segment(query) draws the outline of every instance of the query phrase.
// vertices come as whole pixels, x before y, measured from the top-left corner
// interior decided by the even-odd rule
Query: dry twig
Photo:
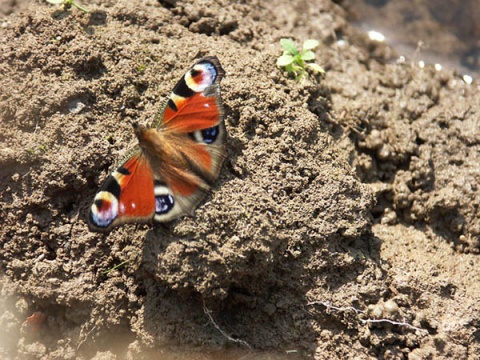
[[[343,312],[352,311],[356,313],[359,321],[364,324],[371,323],[387,323],[398,326],[403,326],[415,330],[422,332],[428,332],[427,330],[412,325],[404,321],[403,322],[399,322],[388,319],[362,319],[358,316],[365,313],[364,311],[357,309],[351,306],[345,307],[338,307],[334,306],[327,302],[316,301],[313,301],[306,304],[309,305],[322,305],[326,307],[327,311],[331,309],[338,312]]]
[[[245,346],[250,349],[252,349],[252,347],[245,341],[240,339],[236,339],[227,334],[224,330],[220,328],[213,318],[212,314],[211,316],[212,311],[207,308],[204,301],[203,306],[204,313],[208,316],[208,317],[213,326],[227,339],[232,342],[241,344]]]

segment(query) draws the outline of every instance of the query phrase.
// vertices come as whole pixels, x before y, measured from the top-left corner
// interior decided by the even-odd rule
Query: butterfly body
[[[138,147],[128,159],[109,176],[96,195],[89,212],[88,223],[90,231],[107,232],[123,223],[167,222],[192,212],[205,196],[217,177],[226,154],[225,145],[226,137],[219,83],[224,73],[217,57],[205,57],[192,66],[176,85],[158,116],[154,127],[148,128],[134,123],[134,131],[139,143]]]

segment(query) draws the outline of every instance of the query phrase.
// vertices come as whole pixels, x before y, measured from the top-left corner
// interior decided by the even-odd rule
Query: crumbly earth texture
[[[180,1],[97,1],[82,2],[91,12],[84,13],[75,8],[65,11],[39,0],[3,18],[0,43],[0,199],[0,359],[379,359],[477,359],[480,352],[480,96],[476,86],[463,83],[454,73],[393,63],[394,52],[385,45],[372,42],[349,26],[344,8],[331,1]],[[227,73],[222,83],[229,155],[213,191],[193,216],[166,225],[127,225],[104,235],[87,232],[86,215],[97,188],[135,142],[130,122],[151,123],[161,103],[187,68],[203,55],[217,55]],[[298,83],[276,66],[281,37],[291,37],[299,43],[308,38],[318,39],[317,61],[327,72]]]

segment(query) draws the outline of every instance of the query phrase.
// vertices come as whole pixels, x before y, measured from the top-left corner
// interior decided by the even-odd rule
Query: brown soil
[[[344,9],[329,0],[279,2],[265,1],[99,1],[88,1],[89,15],[74,9],[64,12],[38,0],[26,10],[5,17],[1,27],[0,78],[1,250],[0,357],[8,359],[303,359],[477,359],[480,352],[480,125],[480,96],[476,85],[466,85],[451,72],[391,63],[392,49],[370,41],[349,26]],[[86,212],[99,185],[133,142],[132,119],[148,124],[173,85],[196,58],[204,55],[217,55],[226,71],[222,86],[229,140],[229,157],[211,195],[194,215],[168,225],[120,227],[107,236],[87,232]],[[298,83],[275,66],[281,37],[320,39],[317,57],[327,75]]]

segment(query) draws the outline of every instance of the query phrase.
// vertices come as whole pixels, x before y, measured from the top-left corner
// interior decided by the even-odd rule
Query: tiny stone
[[[28,213],[25,218],[25,222],[28,224],[30,224],[33,222],[33,218],[34,219],[32,214],[30,213]]]
[[[26,353],[28,353],[29,357],[34,358],[40,358],[47,353],[47,349],[45,345],[40,342],[33,342],[35,343],[26,344],[24,347]]]
[[[69,106],[68,104],[69,112],[73,114],[77,114],[81,112],[82,110],[86,105],[79,100],[77,99],[73,99],[75,100],[70,101]]]
[[[380,160],[386,160],[390,157],[392,150],[391,152],[391,148],[388,144],[384,144],[379,150],[377,154]]]
[[[391,299],[384,303],[384,307],[385,311],[391,314],[393,314],[397,313],[399,309],[398,306],[395,301]]]
[[[377,319],[381,318],[383,314],[383,306],[376,304],[377,305],[373,305],[369,306],[369,309],[372,316]]]
[[[382,140],[380,131],[377,130],[377,129],[373,129],[375,130],[372,130],[369,136],[370,144],[370,148],[377,149],[375,148],[380,148],[383,144],[383,140]]]
[[[381,224],[391,224],[389,225],[395,224],[397,220],[397,216],[396,212],[389,208],[385,208],[384,214],[381,220]]]
[[[320,338],[325,341],[326,340],[330,340],[332,337],[332,332],[329,330],[322,330],[320,334]]]
[[[269,303],[264,306],[263,311],[269,315],[270,316],[272,316],[276,311],[276,306],[274,304],[270,303]]]
[[[15,307],[17,311],[20,315],[22,315],[26,316],[28,309],[29,306],[27,300],[24,298],[19,298],[15,304]]]

